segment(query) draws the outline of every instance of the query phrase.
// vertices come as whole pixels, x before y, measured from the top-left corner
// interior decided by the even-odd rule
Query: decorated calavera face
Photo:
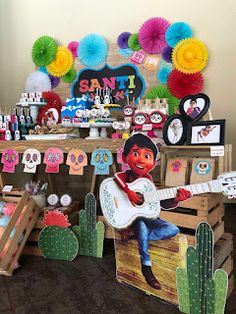
[[[45,172],[48,173],[58,173],[59,171],[59,165],[62,164],[64,159],[63,152],[60,148],[49,148],[45,151],[43,163],[47,165],[46,166]]]
[[[15,149],[6,149],[2,154],[1,163],[3,164],[3,168],[2,170],[3,172],[14,173],[15,171],[15,167],[19,162],[19,156]]]
[[[128,105],[127,105],[123,108],[123,112],[125,116],[130,117],[134,114],[134,108],[132,106]]]
[[[40,163],[41,165],[41,156],[40,152],[36,149],[28,149],[24,152],[22,162],[25,166],[23,171],[29,173],[36,173],[37,167]]]
[[[107,149],[99,148],[101,149],[95,149],[92,154],[91,161],[91,166],[92,164],[95,168],[95,169],[94,173],[97,174],[104,175],[109,174],[109,166],[113,164],[113,158],[111,152]]]
[[[84,170],[83,170],[86,165],[87,167],[87,156],[85,152],[79,149],[75,148],[76,149],[71,149],[68,154],[66,164],[70,167],[69,172],[69,174],[74,175],[83,175]]]
[[[163,118],[163,117],[160,112],[156,111],[155,111],[151,113],[150,116],[150,122],[153,124],[160,124],[162,122]]]
[[[211,170],[211,165],[208,161],[204,160],[200,160],[202,161],[198,161],[195,166],[195,172],[199,175],[203,176],[208,174]]]
[[[138,126],[142,126],[143,124],[147,123],[147,117],[145,113],[139,112],[140,113],[136,113],[134,117],[134,124]]]

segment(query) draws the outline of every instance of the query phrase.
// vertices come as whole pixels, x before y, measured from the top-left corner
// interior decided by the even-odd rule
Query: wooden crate
[[[13,202],[17,204],[16,208],[9,222],[6,227],[0,240],[0,252],[4,252],[3,251],[6,245],[9,246],[2,258],[0,262],[0,274],[10,276],[13,272],[29,235],[34,226],[39,214],[39,210],[32,198],[30,196],[28,192],[24,191],[11,191],[13,192],[1,193],[0,196],[0,201]],[[16,231],[12,238],[9,237],[13,229],[14,227]],[[21,216],[21,223],[16,227],[16,222]],[[21,241],[22,234],[23,236]]]
[[[186,258],[187,240],[184,235],[178,235],[175,237],[167,240],[159,241],[149,241],[149,250],[153,266],[153,272],[161,285],[161,290],[156,290],[150,287],[146,282],[141,272],[140,267],[141,267],[137,240],[134,239],[127,242],[123,242],[120,240],[120,236],[116,231],[115,236],[115,252],[116,258],[117,280],[122,283],[124,283],[137,288],[145,292],[145,293],[153,295],[161,299],[177,305],[178,301],[176,283],[176,267],[186,267]],[[231,234],[225,233],[216,243],[214,249],[215,260],[214,269],[222,268],[226,271],[229,277],[228,297],[230,295],[234,287],[233,264],[232,257],[233,243]]]
[[[43,217],[44,213],[47,209],[48,208],[44,208],[43,212],[41,212],[39,216],[33,229],[28,238],[28,240],[23,250],[22,254],[27,255],[42,256],[42,255],[38,247],[38,241],[39,235],[41,231],[44,227],[46,227],[43,223]],[[64,208],[63,213],[67,215],[68,215],[69,222],[73,225],[78,224],[78,223],[79,202],[76,202],[67,208]]]

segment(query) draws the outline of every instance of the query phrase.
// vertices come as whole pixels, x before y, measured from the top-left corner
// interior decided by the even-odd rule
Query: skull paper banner
[[[23,171],[27,173],[36,173],[37,169],[37,166],[41,164],[41,156],[40,152],[36,149],[28,149],[24,152],[22,162],[25,166]]]
[[[66,164],[70,167],[69,172],[70,175],[83,175],[84,171],[84,167],[87,166],[88,162],[87,156],[85,152],[79,149],[75,148],[73,149],[71,149],[68,154]]]
[[[16,150],[12,149],[6,149],[2,154],[1,163],[3,164],[3,168],[2,170],[3,172],[14,173],[15,171],[15,167],[19,162],[19,155]]]
[[[192,170],[190,178],[190,184],[207,182],[213,179],[214,169],[214,167],[215,163],[213,158],[194,158],[192,162]]]
[[[98,148],[100,149],[96,149],[92,152],[91,165],[93,165],[95,168],[94,173],[97,174],[101,175],[105,175],[109,174],[109,165],[110,167],[113,163],[113,158],[111,153],[108,149]]]
[[[48,173],[58,173],[59,171],[59,165],[63,163],[64,159],[63,151],[59,148],[56,148],[52,147],[54,148],[49,148],[45,151],[43,163],[47,165],[46,166],[45,172]]]

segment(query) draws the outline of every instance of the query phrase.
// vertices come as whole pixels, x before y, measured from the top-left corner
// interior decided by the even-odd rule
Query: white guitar
[[[222,193],[230,199],[232,198],[236,198],[236,171],[233,172],[224,173],[218,176],[217,180],[213,180],[208,182],[177,187],[157,190],[152,181],[144,178],[138,179],[131,183],[127,183],[130,189],[143,195],[143,201],[142,205],[133,206],[129,200],[127,195],[121,190],[113,178],[108,178],[102,181],[100,188],[100,202],[103,214],[110,226],[119,229],[127,228],[137,217],[143,217],[153,219],[157,218],[160,213],[160,201],[176,197],[177,190],[180,188],[184,188],[189,191],[194,195],[205,193]]]

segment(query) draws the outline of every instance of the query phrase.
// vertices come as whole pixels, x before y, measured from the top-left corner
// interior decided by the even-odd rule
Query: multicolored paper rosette
[[[163,84],[166,84],[167,82],[167,80],[172,70],[171,66],[162,66],[157,73],[157,77],[159,82]]]
[[[180,99],[188,95],[194,95],[199,93],[203,90],[204,80],[203,75],[199,72],[192,74],[187,74],[177,71],[179,70],[174,69],[170,74],[167,81],[167,85],[169,89],[170,92],[176,97]]]
[[[167,30],[165,36],[167,42],[170,47],[175,47],[176,44],[180,41],[187,38],[191,38],[192,36],[192,30],[190,26],[187,23],[183,22],[177,22],[170,25]]]
[[[66,83],[72,83],[76,78],[76,70],[73,68],[71,68],[63,77],[62,75],[62,80]]]
[[[169,108],[169,115],[171,115],[175,114],[178,109],[180,101],[175,97],[171,94],[167,86],[165,85],[159,85],[153,87],[147,92],[146,97],[148,99],[164,98],[168,100],[167,101]]]
[[[172,61],[174,65],[175,68],[181,72],[188,74],[192,74],[198,72],[199,72],[204,69],[207,63],[208,59],[208,53],[206,45],[201,41],[197,39],[193,38],[188,38],[190,39],[185,39],[179,42],[175,47],[172,54]]]
[[[68,44],[67,48],[71,51],[73,58],[76,58],[77,57],[77,53],[79,44],[80,43],[76,41],[72,41]]]
[[[47,69],[49,73],[50,74],[57,77],[60,77],[66,74],[70,69],[73,65],[73,57],[71,51],[67,48],[63,46],[59,46],[61,47],[58,47],[55,59],[52,63],[47,66]]]
[[[39,92],[50,91],[51,89],[51,82],[48,75],[40,71],[35,71],[28,75],[27,79],[26,77],[25,87],[25,91],[28,92]]]
[[[128,47],[134,51],[137,51],[141,49],[141,47],[139,43],[139,38],[138,33],[137,33],[130,35],[130,36],[128,40]]]
[[[122,33],[118,36],[117,43],[119,47],[119,48],[123,49],[127,49],[128,47],[128,40],[131,35],[131,33],[129,32],[124,32]]]
[[[48,36],[42,36],[36,40],[33,45],[32,50],[32,58],[34,63],[38,66],[45,66],[51,63],[54,59],[56,55],[57,49],[57,45],[55,41],[52,37]]]

